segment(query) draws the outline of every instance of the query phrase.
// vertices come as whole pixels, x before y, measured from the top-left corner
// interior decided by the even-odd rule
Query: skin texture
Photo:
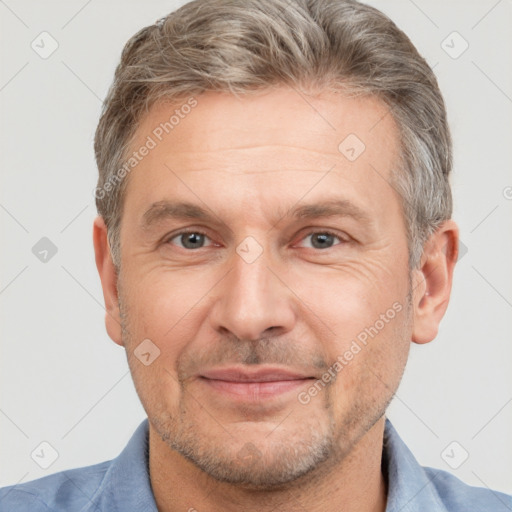
[[[389,183],[399,152],[397,129],[384,104],[374,98],[349,98],[329,92],[306,96],[284,86],[263,93],[237,98],[226,93],[206,93],[197,97],[197,106],[145,156],[130,174],[124,203],[121,231],[121,272],[117,276],[109,252],[104,221],[98,217],[93,225],[96,260],[104,292],[107,332],[116,343],[125,347],[135,385],[150,422],[150,476],[159,510],[257,511],[332,510],[383,511],[386,505],[386,482],[380,470],[385,410],[401,379],[411,342],[431,342],[447,307],[459,235],[454,221],[446,221],[427,242],[420,266],[411,272],[408,267],[408,248],[400,198]],[[240,395],[203,376],[209,371],[229,367],[245,371],[269,368],[293,372],[308,380],[295,381],[286,392],[266,394],[264,386],[254,385]],[[153,214],[153,223],[145,213],[153,205],[165,201],[192,203],[208,211],[212,219],[176,218]],[[169,119],[177,105],[155,104],[139,126],[132,147],[137,149],[161,122]],[[293,218],[292,211],[302,206],[343,200],[343,215]],[[349,134],[356,134],[366,147],[359,157],[351,162],[337,148]],[[160,354],[147,366],[136,357],[136,348],[148,338]],[[196,248],[186,248],[187,237],[177,236],[184,230],[206,234]],[[357,353],[353,341],[372,325],[373,333]]]

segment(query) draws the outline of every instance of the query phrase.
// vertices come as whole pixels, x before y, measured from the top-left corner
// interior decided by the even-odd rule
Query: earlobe
[[[419,344],[428,343],[436,337],[440,323],[448,306],[452,285],[454,267],[457,260],[459,235],[457,226],[453,220],[447,220],[431,236],[425,245],[420,266],[415,272],[413,296],[414,316],[414,323],[412,341]]]
[[[116,270],[112,260],[107,234],[107,228],[102,217],[100,216],[95,219],[93,226],[93,241],[95,253],[95,260],[101,282],[106,311],[105,320],[107,332],[111,339],[119,345],[123,345],[118,296],[118,278]]]

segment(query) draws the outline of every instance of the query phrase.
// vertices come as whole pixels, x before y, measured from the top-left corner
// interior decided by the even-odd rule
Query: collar
[[[435,510],[439,512],[443,512],[447,510],[441,500],[435,487],[435,480],[443,473],[439,472],[428,473],[419,464],[411,452],[400,437],[388,419],[386,419],[384,435],[382,468],[388,482],[388,492],[386,512],[423,512],[427,510]]]

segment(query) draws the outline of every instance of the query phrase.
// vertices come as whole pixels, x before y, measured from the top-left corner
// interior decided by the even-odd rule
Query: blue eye
[[[203,233],[196,231],[190,231],[188,232],[183,232],[176,235],[169,239],[167,243],[171,243],[172,242],[181,247],[185,249],[191,249],[189,250],[199,249],[205,246],[205,241],[210,239]],[[179,243],[173,242],[173,241],[178,239]]]

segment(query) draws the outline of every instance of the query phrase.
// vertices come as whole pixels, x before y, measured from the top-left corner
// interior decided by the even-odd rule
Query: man
[[[512,497],[491,490],[469,487],[445,472],[419,466],[384,415],[404,371],[411,341],[424,344],[434,339],[448,303],[458,244],[458,228],[451,218],[451,144],[443,101],[434,74],[407,38],[383,13],[352,0],[195,0],[134,36],[125,48],[96,133],[95,148],[100,175],[96,195],[99,215],[94,224],[94,247],[106,305],[106,325],[109,336],[125,349],[136,388],[148,416],[118,459],[1,490],[1,510],[26,510],[291,511],[512,510]]]

